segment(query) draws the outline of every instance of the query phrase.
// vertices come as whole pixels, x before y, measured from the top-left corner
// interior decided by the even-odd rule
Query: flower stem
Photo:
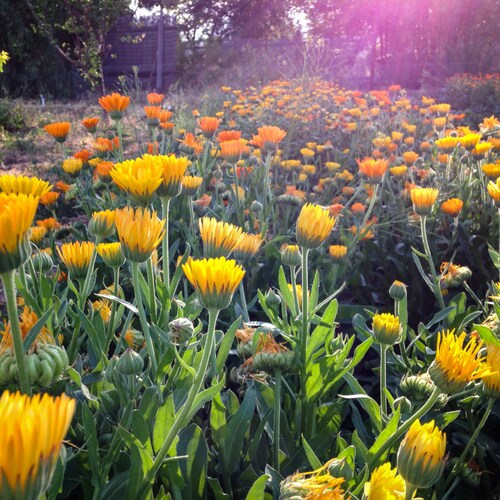
[[[161,197],[162,209],[162,217],[165,221],[165,233],[162,242],[162,250],[163,272],[163,282],[168,290],[170,283],[170,274],[169,265],[170,261],[169,254],[169,212],[170,198],[166,197]]]
[[[132,277],[133,285],[137,308],[138,308],[141,325],[146,343],[146,347],[152,367],[153,379],[156,375],[157,369],[157,364],[155,355],[155,351],[151,335],[144,308],[139,282],[139,271],[137,262],[131,262],[132,272]]]
[[[273,426],[274,434],[273,444],[274,458],[274,467],[279,474],[280,470],[279,452],[280,432],[280,424],[281,402],[282,380],[282,374],[281,370],[276,370],[275,373],[274,403],[274,428]]]
[[[300,333],[300,362],[299,364],[300,368],[301,398],[302,420],[302,431],[307,438],[309,438],[309,431],[311,423],[309,420],[311,413],[310,405],[308,401],[306,384],[307,380],[307,344],[309,332],[308,313],[308,259],[309,249],[303,247],[302,252],[302,321]]]
[[[398,428],[385,442],[373,457],[368,464],[370,471],[376,465],[379,459],[387,450],[391,448],[394,444],[411,426],[413,422],[425,415],[432,407],[441,393],[440,389],[436,387],[429,398],[424,405]]]
[[[300,309],[298,298],[297,289],[295,270],[295,266],[291,266],[290,271],[292,288],[293,290],[293,294],[295,310],[295,316],[298,316]]]
[[[248,308],[246,299],[245,294],[244,286],[243,285],[243,281],[241,281],[239,285],[239,289],[241,301],[242,308],[243,320],[245,322],[249,322],[250,320],[248,312]]]
[[[190,415],[193,404],[203,384],[209,363],[214,342],[215,334],[215,327],[219,311],[215,309],[209,309],[209,323],[202,358],[198,369],[188,394],[187,398],[176,417],[163,444],[154,460],[153,464],[137,489],[139,500],[147,497],[148,490],[148,486],[155,476],[162,465],[174,440],[182,429],[186,424],[186,420]]]
[[[31,389],[26,368],[22,336],[19,323],[18,312],[16,300],[15,271],[14,270],[3,273],[0,276],[3,283],[8,315],[10,324],[15,356],[17,365],[21,392],[28,395],[31,395]]]
[[[387,346],[383,344],[380,344],[380,412],[382,421],[385,422],[387,417],[387,397],[385,392],[387,383]]]
[[[103,355],[106,357],[113,337],[114,331],[114,325],[117,306],[117,302],[112,300],[110,319],[108,325],[107,335],[106,342],[105,347],[106,345],[106,351]],[[118,295],[119,279],[119,275],[120,271],[118,266],[113,268],[114,278],[113,294],[116,298]]]
[[[444,300],[441,291],[438,278],[436,272],[427,236],[426,225],[426,216],[420,216],[421,230],[421,235],[425,253],[429,266],[433,282],[433,288],[434,294],[438,301],[441,309],[445,308]]]
[[[407,482],[406,483],[406,491],[405,500],[412,500],[417,490],[417,487],[414,486]]]

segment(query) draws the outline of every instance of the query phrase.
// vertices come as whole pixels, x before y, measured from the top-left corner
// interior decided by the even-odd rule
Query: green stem
[[[300,372],[302,421],[302,428],[306,438],[310,438],[308,433],[310,426],[309,420],[311,412],[310,412],[306,386],[307,376],[307,342],[309,333],[308,312],[308,259],[309,249],[305,248],[302,248],[302,323],[300,333]]]
[[[387,376],[387,346],[383,344],[380,344],[380,408],[381,418],[384,423],[387,417],[387,398],[386,394]]]
[[[108,324],[108,328],[106,342],[105,347],[106,345],[106,352],[103,354],[106,358],[109,348],[109,347],[113,338],[115,328],[114,327],[115,318],[117,306],[117,302],[112,300],[110,320]],[[116,298],[118,296],[119,278],[119,274],[120,272],[119,267],[114,267],[113,269],[114,277],[114,281],[113,294]]]
[[[281,370],[276,370],[275,373],[274,403],[274,428],[273,426],[274,434],[273,444],[274,456],[274,467],[279,474],[280,470],[279,452],[280,434],[280,425],[281,403],[282,379],[282,374]]]
[[[394,444],[411,426],[415,421],[425,415],[432,407],[441,393],[440,389],[436,387],[429,398],[424,405],[398,428],[385,442],[369,462],[368,464],[370,471],[376,465],[379,459],[387,450],[391,448]]]
[[[297,317],[298,316],[300,312],[300,308],[298,299],[297,288],[295,270],[295,266],[291,266],[290,270],[291,280],[291,281],[293,292],[295,311],[295,317]]]
[[[170,261],[169,254],[169,212],[170,198],[164,197],[161,198],[162,208],[162,217],[165,221],[165,232],[162,243],[162,250],[163,272],[163,282],[167,289],[169,289],[170,283],[170,274],[169,265]]]
[[[14,350],[17,366],[21,392],[31,396],[31,388],[26,368],[22,336],[19,323],[18,312],[16,300],[15,271],[13,270],[1,274],[0,277],[3,283],[8,315],[10,324]]]
[[[421,235],[425,253],[429,266],[433,282],[433,288],[434,294],[438,301],[440,306],[441,310],[445,308],[444,300],[442,295],[438,277],[437,276],[427,236],[426,225],[426,216],[420,216],[421,230]]]
[[[99,243],[101,239],[97,238],[92,253],[90,261],[85,278],[83,285],[81,289],[80,296],[78,299],[79,308],[83,311],[85,306],[85,302],[90,294],[91,290],[89,290],[90,282],[93,272],[97,255],[96,247]]]
[[[80,333],[80,329],[81,321],[79,315],[75,321],[73,333],[68,348],[68,355],[69,365],[72,365],[74,363],[76,356],[76,351],[79,337]]]
[[[153,464],[137,489],[138,495],[138,500],[146,498],[148,493],[148,487],[162,465],[166,457],[173,442],[179,433],[186,424],[185,420],[190,416],[193,404],[203,384],[209,363],[214,342],[215,334],[215,327],[219,311],[215,309],[209,309],[209,325],[202,357],[199,367],[188,394],[187,398],[176,417],[163,444],[154,460]]]
[[[157,308],[155,290],[155,278],[154,274],[152,258],[147,260],[147,277],[149,292],[149,312],[153,323],[156,322],[157,314]]]
[[[243,281],[241,281],[239,285],[239,289],[241,301],[243,317],[243,321],[245,322],[249,322],[250,320],[248,312],[248,308],[246,299],[245,294],[244,286],[243,285]]]
[[[117,134],[119,141],[118,159],[120,162],[123,161],[123,154],[122,133],[122,125],[121,120],[116,120],[115,124],[116,126]]]
[[[133,285],[137,308],[138,308],[140,320],[146,343],[146,348],[151,362],[153,379],[156,377],[157,369],[157,364],[155,355],[155,351],[151,335],[144,308],[139,282],[139,270],[137,262],[131,262],[132,272],[132,277]]]
[[[417,490],[417,487],[406,482],[406,491],[405,500],[412,500]]]

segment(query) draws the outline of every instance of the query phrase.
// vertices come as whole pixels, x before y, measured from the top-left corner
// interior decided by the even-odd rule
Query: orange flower
[[[203,149],[203,144],[197,139],[193,133],[186,133],[183,140],[177,140],[181,143],[180,149],[188,154],[192,154],[197,155],[201,153]]]
[[[102,182],[107,183],[111,183],[112,179],[110,173],[113,168],[114,168],[114,164],[112,162],[106,161],[100,161],[96,166],[95,170],[95,174]]]
[[[359,171],[367,177],[368,177],[368,182],[373,184],[377,184],[381,182],[386,171],[388,167],[388,160],[378,159],[377,160],[367,157],[362,160],[356,160],[359,168]]]
[[[248,149],[247,145],[247,141],[243,139],[236,140],[231,140],[225,141],[220,144],[220,156],[228,162],[230,163],[234,163],[238,162],[241,157]]]
[[[160,122],[162,123],[167,122],[172,118],[173,114],[173,112],[167,110],[161,109],[158,116]]]
[[[157,106],[144,106],[144,110],[146,115],[147,121],[148,126],[153,127],[155,127],[159,125],[160,121],[160,115],[162,110],[161,107]]]
[[[71,126],[70,122],[54,122],[56,123],[49,124],[44,126],[45,131],[51,135],[56,141],[61,143],[65,142],[70,130]]]
[[[412,151],[407,151],[403,153],[403,158],[404,162],[408,167],[414,164],[416,160],[417,160],[419,156],[416,152]]]
[[[123,113],[129,105],[130,101],[130,96],[123,96],[117,93],[111,93],[113,94],[100,97],[98,102],[101,106],[109,115],[113,120],[119,120],[123,117]]]
[[[71,189],[71,185],[68,184],[63,181],[57,181],[55,185],[55,188],[65,193],[69,191]]]
[[[416,213],[421,216],[426,216],[430,214],[433,206],[437,199],[439,194],[439,190],[434,188],[424,188],[416,187],[411,190],[410,194],[413,205],[413,208]]]
[[[218,142],[222,143],[222,142],[239,140],[241,137],[241,131],[231,130],[227,130],[229,131],[222,131],[218,134],[217,139]]]
[[[61,225],[55,218],[51,217],[52,218],[48,218],[41,220],[36,221],[37,226],[39,227],[43,227],[48,230],[52,230],[57,229],[61,227]]]
[[[86,149],[83,149],[83,150],[76,152],[73,155],[74,158],[81,159],[84,164],[88,163],[89,159],[91,155],[91,152]]]
[[[361,214],[365,212],[366,210],[366,208],[364,204],[357,202],[358,203],[354,203],[351,208],[352,212],[356,214]]]
[[[86,129],[89,133],[95,133],[97,129],[98,122],[100,121],[100,117],[89,117],[91,118],[86,118],[82,120],[82,124]]]
[[[202,132],[205,138],[209,139],[213,137],[218,127],[219,127],[220,121],[217,117],[211,117],[207,116],[199,119],[198,121],[198,125]]]
[[[287,132],[275,126],[264,126],[259,128],[258,129],[258,134],[252,136],[251,144],[256,146],[261,149],[263,153],[273,153],[277,150],[277,145],[283,140],[287,133]]]
[[[441,209],[444,213],[453,217],[457,217],[460,213],[463,207],[463,201],[457,198],[452,198],[445,201],[441,204]]]
[[[60,195],[60,193],[52,191],[51,191],[44,194],[40,197],[40,203],[50,209],[53,208],[50,206],[55,206],[56,202]]]
[[[147,100],[150,105],[154,105],[155,106],[160,105],[163,101],[165,96],[163,94],[152,92],[147,95]]]

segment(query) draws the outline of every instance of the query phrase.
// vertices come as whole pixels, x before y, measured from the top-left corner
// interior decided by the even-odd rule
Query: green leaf
[[[315,309],[318,302],[319,288],[319,272],[320,271],[316,270],[310,292],[309,303],[309,311],[313,311]]]
[[[186,249],[183,255],[181,260],[178,264],[176,270],[173,275],[171,280],[169,294],[170,292],[170,297],[174,297],[178,284],[183,274],[182,265],[186,263],[191,252],[191,248],[189,244],[185,242]]]
[[[141,443],[150,454],[153,452],[151,446],[149,429],[146,421],[144,417],[138,410],[134,410],[132,414],[132,429],[135,436]]]
[[[196,424],[192,424],[180,434],[177,450],[178,455],[185,455],[188,459],[180,461],[180,467],[187,483],[182,496],[194,500],[200,499],[204,498],[208,461],[208,448],[205,437],[201,429]]]
[[[226,332],[222,339],[217,356],[216,366],[218,375],[221,374],[226,361],[233,343],[237,329],[240,324],[241,318],[237,318]]]
[[[335,327],[335,320],[338,309],[338,300],[333,300],[328,306],[324,312],[320,322],[312,332],[307,344],[307,352],[306,359],[309,360],[314,352],[321,349],[324,345],[327,338],[333,331]]]
[[[257,479],[254,483],[246,496],[246,500],[263,500],[264,496],[266,485],[270,477],[266,473]]]
[[[431,327],[439,323],[448,317],[448,315],[453,315],[449,313],[453,313],[456,311],[456,307],[454,304],[453,306],[449,306],[442,310],[437,312],[433,317],[430,322],[425,325],[425,327],[430,331]]]
[[[390,436],[397,430],[399,422],[400,416],[400,407],[398,407],[385,427],[382,431],[378,436],[374,443],[370,448],[368,452],[367,461],[370,462],[377,453],[385,444]],[[386,454],[381,456],[380,460],[384,462]]]
[[[280,267],[278,278],[278,282],[280,291],[282,296],[290,310],[294,312],[294,316],[297,316],[300,312],[295,310],[295,303],[293,293],[288,286],[288,282],[286,278],[283,266]]]
[[[495,347],[500,347],[500,339],[497,339],[493,332],[489,327],[483,325],[475,324],[474,323],[473,327],[477,332],[481,338],[486,344],[490,344]]]
[[[308,460],[310,465],[311,466],[313,470],[320,468],[322,465],[321,461],[318,458],[311,447],[310,446],[304,436],[302,434],[301,438],[302,444]]]
[[[226,408],[223,403],[219,392],[212,401],[210,415],[210,422],[211,430],[214,442],[220,445],[223,445],[223,442],[227,435]]]
[[[158,452],[166,439],[168,433],[174,422],[175,415],[175,411],[172,393],[161,407],[158,409],[153,430],[153,447],[156,453]]]
[[[199,393],[198,394],[195,399],[190,413],[188,416],[187,421],[190,421],[197,411],[203,407],[207,402],[212,400],[215,396],[217,394],[221,391],[225,384],[225,375],[219,382],[204,390]]]
[[[33,326],[30,330],[28,334],[23,341],[23,349],[25,353],[30,348],[48,319],[52,314],[54,310],[54,306],[53,306],[45,312]]]
[[[86,439],[86,446],[88,454],[88,459],[92,473],[91,482],[94,487],[98,485],[100,481],[100,470],[98,450],[98,446],[97,433],[94,416],[87,404],[83,403],[82,406],[82,419],[83,427]]]
[[[443,413],[439,413],[434,419],[434,420],[436,424],[441,430],[458,418],[461,412],[460,410],[454,410],[456,411],[451,411]]]
[[[113,302],[116,302],[122,305],[137,315],[139,312],[136,306],[122,299],[111,294],[96,294],[98,293],[94,294],[99,297],[104,298]]]
[[[218,480],[219,479],[208,477],[207,480],[210,487],[214,496],[215,500],[226,500],[230,498],[230,496],[224,492]]]

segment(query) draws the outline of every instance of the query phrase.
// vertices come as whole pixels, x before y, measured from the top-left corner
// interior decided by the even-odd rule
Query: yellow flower
[[[91,302],[91,304],[93,311],[99,313],[104,324],[108,324],[111,317],[111,304],[109,300],[105,299],[100,299],[95,301]]]
[[[245,273],[242,267],[233,260],[228,260],[224,257],[199,260],[190,259],[182,267],[186,276],[197,292],[201,305],[207,309],[215,309],[219,310],[223,309],[229,305],[232,299],[234,292],[239,285]]]
[[[239,261],[247,261],[251,259],[258,251],[263,241],[262,237],[258,234],[243,233],[237,244],[234,250],[234,258]]]
[[[152,212],[147,209],[140,209],[135,210],[129,206],[125,208],[116,210],[116,226],[119,239],[122,245],[122,251],[124,256],[129,260],[133,262],[144,262],[148,260],[153,252],[158,246],[162,240],[165,232],[164,227],[166,222],[158,218],[156,212]]]
[[[391,174],[396,177],[400,177],[403,176],[407,173],[408,169],[409,168],[405,165],[399,165],[401,166],[396,166],[392,167],[389,169]]]
[[[90,263],[95,246],[93,242],[74,242],[70,243],[66,243],[57,248],[58,255],[67,268],[73,278],[81,278],[85,277]]]
[[[302,247],[310,249],[319,247],[327,238],[335,225],[335,218],[329,215],[329,210],[317,205],[307,203],[302,208],[296,223],[296,236],[298,244]]]
[[[184,176],[182,179],[182,192],[188,196],[194,196],[197,192],[203,181],[203,178],[199,176]]]
[[[315,153],[312,149],[306,148],[302,148],[300,151],[301,154],[306,158],[310,158],[314,156],[315,154]]]
[[[479,142],[482,136],[481,134],[477,133],[469,133],[459,138],[458,140],[461,146],[465,148],[466,150],[471,151],[474,149]]]
[[[444,137],[435,141],[435,145],[442,151],[447,154],[453,152],[457,146],[459,142],[459,140],[457,137],[449,136],[448,137]]]
[[[241,228],[232,224],[216,220],[215,218],[203,217],[199,222],[200,235],[203,242],[204,256],[208,258],[227,257],[234,251],[238,244],[243,232]]]
[[[71,175],[71,176],[75,176],[79,173],[83,166],[83,160],[78,158],[71,157],[63,161],[62,166],[63,171]]]
[[[302,498],[310,500],[343,500],[345,497],[342,485],[346,480],[342,477],[334,477],[329,471],[329,466],[338,459],[334,458],[327,462],[319,468],[313,471],[297,473],[285,479],[281,484],[281,493],[284,498]]]
[[[40,227],[34,226],[30,229],[29,237],[31,242],[35,243],[39,243],[45,236],[48,230],[44,227]]]
[[[406,493],[406,484],[402,476],[398,474],[397,468],[392,469],[390,463],[388,462],[377,468],[372,473],[369,482],[365,483],[364,488],[364,495],[367,500],[404,500]]]
[[[3,424],[0,436],[0,489],[3,498],[38,498],[43,495],[50,483],[50,478],[58,456],[63,439],[66,434],[74,414],[76,401],[64,395],[55,398],[47,394],[30,397],[17,393],[13,394],[5,391],[0,399],[0,412]]]
[[[182,181],[189,162],[188,158],[180,157],[178,158],[173,154],[169,156],[160,156],[156,157],[161,167],[162,175],[162,181],[158,189],[157,194],[161,197],[173,198],[179,195],[182,189]],[[144,158],[149,158],[153,159],[155,158],[145,154]]]
[[[31,195],[35,197],[40,197],[48,192],[52,189],[52,185],[47,182],[35,177],[20,176],[11,174],[0,175],[0,190],[7,194],[20,194]]]
[[[348,249],[347,246],[343,245],[330,245],[328,249],[329,255],[331,259],[334,263],[339,263],[343,261],[347,254]]]
[[[481,168],[484,173],[490,180],[495,181],[499,176],[500,178],[500,161],[495,162],[497,163],[490,163],[484,164]]]
[[[399,341],[402,328],[398,317],[390,313],[385,313],[381,314],[375,314],[373,318],[373,333],[375,338],[379,343],[387,345],[393,345]]]
[[[439,430],[434,421],[422,425],[419,420],[416,420],[409,429],[398,450],[397,463],[397,467],[399,472],[406,482],[415,487],[420,488],[427,488],[433,485],[439,478],[443,471],[445,463],[446,435]]]
[[[143,155],[145,156],[132,160],[128,160],[115,164],[113,169],[110,171],[110,175],[117,186],[131,196],[134,201],[140,205],[145,206],[150,204],[154,194],[162,182],[162,166],[157,157],[150,155]]]
[[[482,159],[493,147],[493,145],[489,142],[478,142],[474,148],[471,151],[472,156],[476,159]]]
[[[115,221],[116,215],[115,211],[106,210],[104,211],[94,212],[89,222],[88,227],[89,233],[95,238],[104,239],[110,236],[114,233],[115,229]]]
[[[437,343],[435,360],[429,369],[429,373],[435,385],[442,391],[449,394],[460,392],[470,381],[487,376],[492,373],[489,366],[484,363],[484,357],[477,357],[482,347],[482,341],[477,341],[475,337],[471,338],[464,348],[464,344],[466,337],[465,331],[457,338],[453,331],[446,330],[439,333]]]
[[[484,389],[487,395],[494,398],[500,398],[500,343],[498,344],[487,344],[486,363],[495,372],[490,375],[482,378]]]
[[[96,250],[98,254],[103,260],[106,265],[110,267],[120,267],[126,261],[121,250],[121,242],[114,242],[112,243],[101,243],[97,245]]]
[[[421,216],[425,216],[430,215],[433,206],[436,201],[439,194],[439,190],[434,188],[420,188],[416,187],[411,190],[410,194],[413,205],[413,208],[416,213]]]
[[[499,181],[500,177],[498,178],[497,178],[496,182],[489,181],[487,187],[488,193],[493,200],[496,206],[496,207],[500,208],[500,186]]]
[[[27,260],[31,252],[31,248],[28,236],[38,205],[39,198],[31,195],[21,194],[10,194],[0,193],[0,274],[16,269]]]

